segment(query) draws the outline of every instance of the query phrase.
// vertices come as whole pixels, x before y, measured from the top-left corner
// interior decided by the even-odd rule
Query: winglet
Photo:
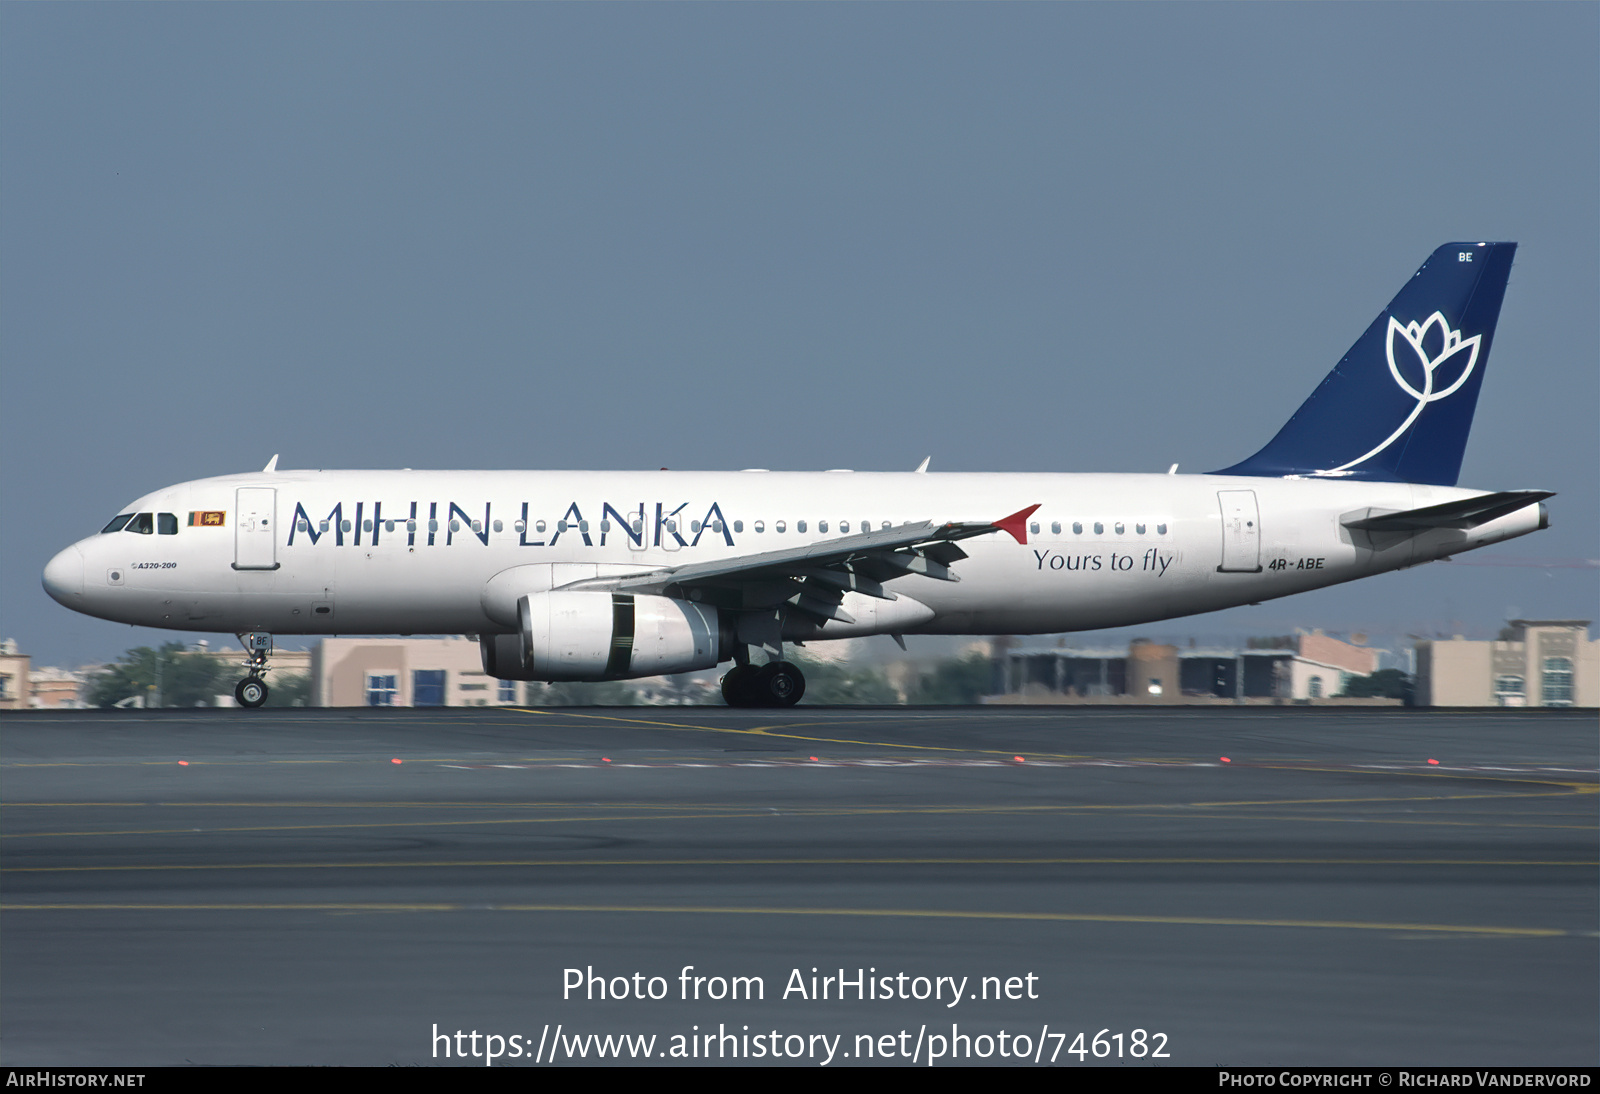
[[[263,473],[271,473],[276,471],[277,462],[279,458],[279,454],[274,454],[267,464],[263,469]]]
[[[993,522],[993,527],[1009,533],[1022,545],[1027,545],[1027,531],[1026,524],[1027,518],[1041,506],[1037,503],[1011,515]]]

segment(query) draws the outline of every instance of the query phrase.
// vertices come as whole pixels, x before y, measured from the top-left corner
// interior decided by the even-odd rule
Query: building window
[[[1549,657],[1544,659],[1541,692],[1543,706],[1573,706],[1573,667],[1571,658],[1561,657]]]
[[[414,670],[412,674],[413,707],[432,707],[445,705],[446,670]]]
[[[1494,691],[1497,704],[1504,707],[1520,707],[1525,705],[1526,700],[1524,679],[1521,675],[1507,674],[1496,677]]]
[[[1314,675],[1309,678],[1308,694],[1310,698],[1315,699],[1323,698],[1323,680],[1321,676]]]
[[[504,703],[515,703],[519,701],[517,693],[518,686],[516,681],[500,680],[498,684],[497,697],[498,701]]]
[[[395,705],[397,694],[397,676],[392,674],[385,675],[369,674],[366,678],[366,705],[375,707]]]

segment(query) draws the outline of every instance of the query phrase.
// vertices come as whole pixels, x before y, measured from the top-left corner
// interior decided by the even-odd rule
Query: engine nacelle
[[[598,680],[640,677],[713,668],[722,660],[719,614],[715,608],[662,596],[578,590],[531,593],[518,599],[519,634],[480,636],[480,646],[485,672],[496,678],[531,680]]]

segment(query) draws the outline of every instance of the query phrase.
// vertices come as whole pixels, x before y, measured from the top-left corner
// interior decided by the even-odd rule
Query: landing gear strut
[[[783,708],[793,706],[801,699],[805,690],[804,676],[796,665],[783,661],[776,661],[761,666],[738,664],[723,677],[721,688],[724,699],[730,707],[753,708]]]
[[[249,632],[237,636],[245,650],[247,676],[235,687],[235,697],[240,706],[247,708],[257,708],[262,706],[268,698],[269,690],[262,677],[269,669],[268,658],[273,649],[272,635],[262,632]]]

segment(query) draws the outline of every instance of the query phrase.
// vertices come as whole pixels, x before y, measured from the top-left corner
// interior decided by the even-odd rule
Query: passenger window
[[[1100,535],[1104,533],[1104,525],[1100,522],[1094,522],[1093,529],[1095,534]]]
[[[1051,527],[1051,533],[1058,536],[1061,532],[1061,524],[1058,522],[1052,522]]]
[[[325,519],[319,522],[319,534],[328,532],[330,526],[328,520]]]
[[[1037,522],[1031,522],[1029,526],[1030,534],[1038,535],[1040,531],[1040,524]]]
[[[396,524],[395,520],[388,520],[384,522],[384,531],[392,534],[395,530]]]
[[[526,522],[522,520],[514,522],[513,528],[519,535],[525,533],[527,527]]]
[[[758,520],[753,523],[753,530],[757,533],[763,533],[765,529],[764,521]]]
[[[499,533],[503,531],[503,521],[498,519],[493,522],[493,530],[495,533]]]
[[[1143,536],[1146,532],[1146,524],[1140,523],[1135,526],[1136,533]]]
[[[1083,525],[1079,522],[1074,522],[1072,526],[1072,530],[1074,534],[1079,535],[1083,534]]]
[[[139,534],[153,534],[154,530],[153,513],[141,513],[135,515],[126,526],[125,530],[131,532]]]
[[[535,529],[537,534],[544,534],[546,530],[546,522],[540,520],[536,522]]]
[[[826,533],[829,527],[828,522],[825,520],[819,522],[818,527],[820,533]],[[801,531],[805,530],[802,526]]]
[[[158,513],[157,518],[157,529],[159,534],[166,535],[176,535],[178,531],[178,523],[177,516],[172,513]]]
[[[1117,522],[1114,526],[1114,530],[1117,535],[1123,535],[1125,531],[1125,525],[1121,522]]]
[[[733,523],[733,530],[737,533],[743,533],[743,520],[735,520]]]
[[[603,519],[600,523],[600,531],[603,533],[609,533],[611,530],[611,525],[609,519]]]
[[[721,534],[723,531],[723,522],[720,520],[712,520],[711,525],[712,531],[717,534]]]
[[[128,522],[133,518],[133,514],[121,514],[116,517],[102,530],[102,534],[121,531]]]
[[[807,528],[807,521],[801,520],[796,522],[797,532],[802,534],[806,532]]]
[[[352,531],[352,522],[349,520],[343,520],[341,523],[341,529],[344,533],[348,533]]]
[[[308,523],[305,519],[301,519],[296,522],[297,531],[301,533],[306,533],[308,530]]]
[[[780,533],[784,533],[786,530],[786,521],[780,520],[775,523],[775,532]]]
[[[692,520],[690,523],[690,531],[696,533],[701,532],[701,522],[697,520]]]
[[[369,533],[373,530],[373,521],[369,518],[363,520],[362,528],[364,532]]]
[[[417,523],[415,519],[408,519],[406,523],[406,528],[409,533],[414,533],[417,529]],[[323,530],[326,530],[325,524]]]
[[[1164,524],[1158,524],[1156,529],[1158,535],[1167,535],[1167,525],[1163,523]]]
[[[848,521],[841,521],[839,527],[840,533],[844,534],[849,532],[850,528]]]

